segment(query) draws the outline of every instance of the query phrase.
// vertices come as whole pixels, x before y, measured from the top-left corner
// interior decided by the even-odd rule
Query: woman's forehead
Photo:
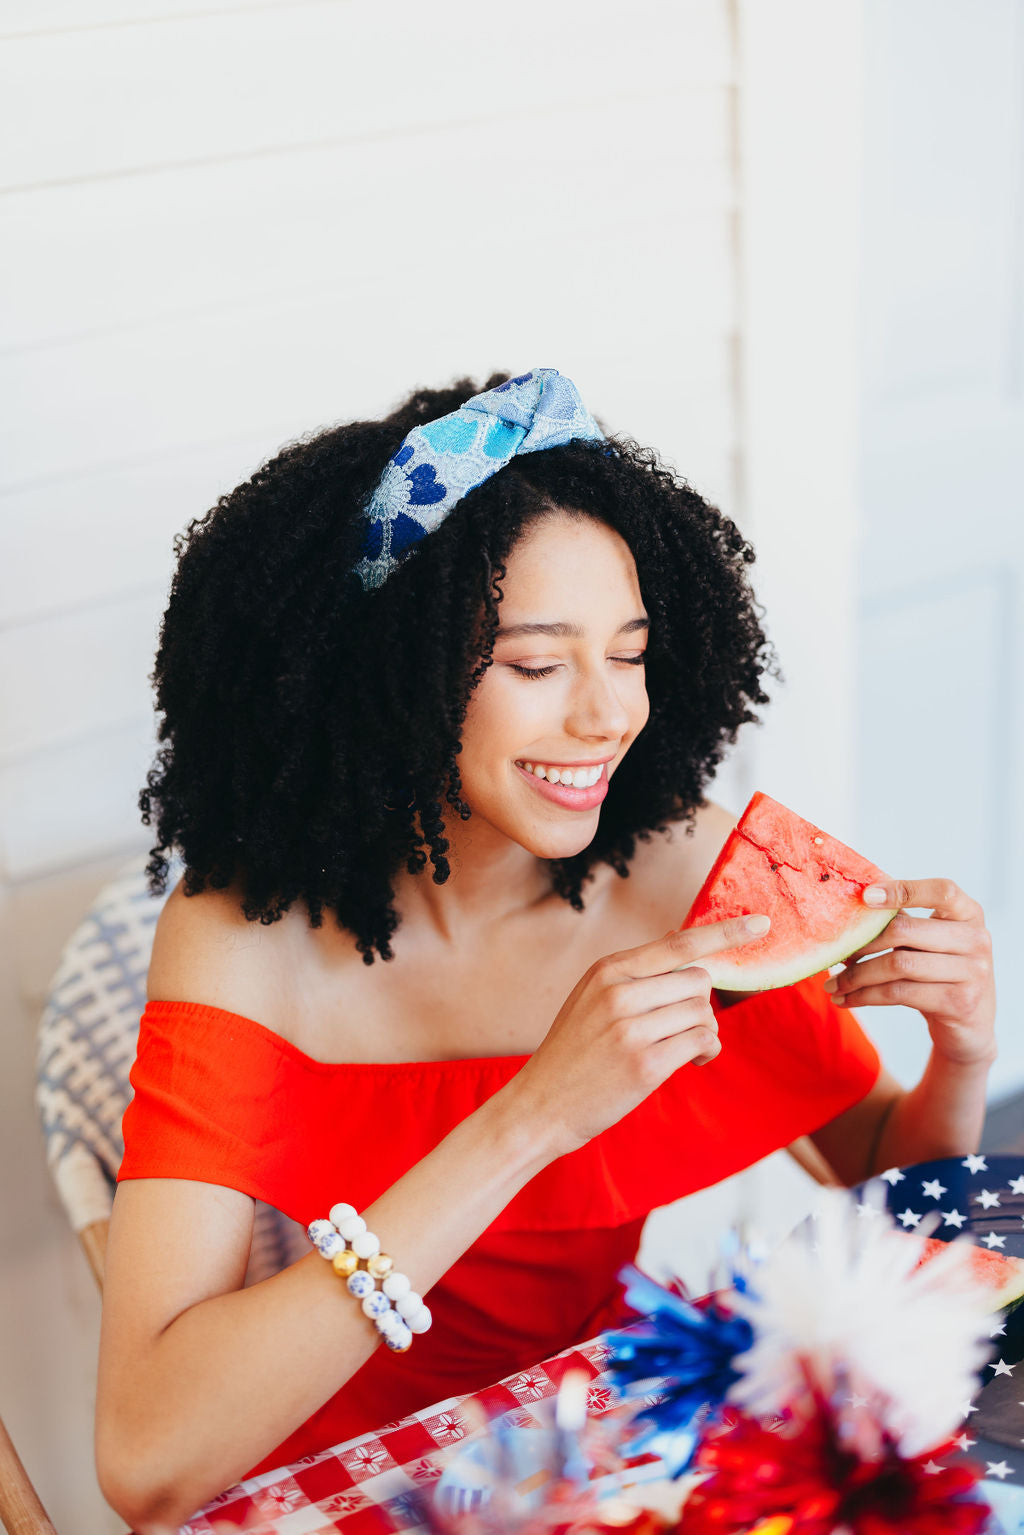
[[[501,609],[501,629],[530,622],[573,623],[573,615],[608,606],[631,606],[630,617],[644,613],[634,559],[624,539],[607,525],[592,518],[552,513],[531,527],[513,549],[507,560]]]

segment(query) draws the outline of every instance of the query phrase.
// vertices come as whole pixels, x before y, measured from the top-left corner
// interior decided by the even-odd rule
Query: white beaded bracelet
[[[394,1270],[393,1259],[381,1251],[379,1239],[367,1230],[365,1221],[350,1204],[340,1203],[333,1206],[327,1219],[314,1220],[306,1230],[310,1241],[346,1283],[348,1291],[361,1302],[362,1310],[371,1319],[387,1345],[394,1352],[405,1352],[411,1346],[413,1335],[427,1332],[432,1324],[431,1312],[405,1275]]]

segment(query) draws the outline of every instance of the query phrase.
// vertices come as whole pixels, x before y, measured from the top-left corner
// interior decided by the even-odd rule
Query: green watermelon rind
[[[713,988],[720,991],[760,992],[786,986],[816,974],[843,960],[878,936],[895,916],[899,908],[877,910],[872,907],[842,932],[814,949],[806,950],[786,961],[760,965],[752,964],[741,949],[706,956],[696,963],[710,975]],[[732,951],[738,956],[733,963],[728,958]]]

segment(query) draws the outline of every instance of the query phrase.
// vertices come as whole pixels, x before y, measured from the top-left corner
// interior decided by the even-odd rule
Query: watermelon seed
[[[779,865],[773,862],[770,866],[771,872],[777,872]]]
[[[827,881],[831,878],[827,871],[820,874],[820,881],[823,882]]]

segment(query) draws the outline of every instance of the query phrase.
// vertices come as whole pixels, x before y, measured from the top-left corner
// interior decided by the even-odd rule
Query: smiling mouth
[[[531,762],[520,758],[515,765],[522,770],[540,780],[578,789],[590,788],[596,785],[601,778],[606,778],[606,762],[571,766],[560,766]]]
[[[608,763],[577,764],[566,766],[534,763],[519,758],[515,763],[516,770],[526,779],[532,791],[553,805],[570,812],[591,812],[599,807],[609,792]]]

